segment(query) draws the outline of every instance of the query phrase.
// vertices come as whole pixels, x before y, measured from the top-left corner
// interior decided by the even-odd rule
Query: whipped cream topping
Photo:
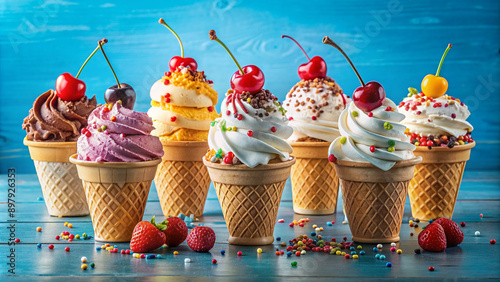
[[[290,121],[289,124],[295,131],[289,139],[289,141],[297,141],[309,137],[330,142],[340,135],[338,128],[338,119],[340,114],[351,100],[348,96],[344,95],[342,90],[338,84],[332,79],[328,78],[317,78],[313,80],[303,80],[298,83],[291,89],[283,103],[283,107],[287,110],[287,115]]]
[[[417,94],[406,98],[399,105],[399,111],[405,115],[405,119],[401,123],[408,128],[410,133],[415,133],[424,136],[431,135],[435,136],[444,135],[451,135],[458,137],[472,131],[473,127],[466,119],[471,115],[467,106],[459,100],[453,97],[447,95],[437,98],[429,98],[422,94]]]
[[[208,139],[209,147],[216,151],[221,149],[224,155],[231,152],[244,164],[252,168],[260,164],[268,164],[270,160],[274,159],[278,157],[283,161],[289,160],[292,147],[284,140],[291,136],[293,129],[287,125],[288,120],[280,109],[276,102],[277,98],[266,90],[264,90],[247,98],[244,94],[236,94],[230,89],[222,103],[221,110],[222,117],[215,120],[210,129]],[[259,99],[259,97],[265,97],[268,99]]]
[[[382,105],[368,114],[359,109],[354,103],[350,103],[348,108],[343,111],[339,118],[339,130],[342,136],[334,140],[330,146],[329,151],[329,155],[333,154],[333,156],[340,160],[348,160],[362,162],[368,162],[385,171],[390,169],[399,161],[415,158],[413,152],[416,148],[405,134],[406,127],[399,123],[406,117],[397,111],[396,106],[390,99],[385,98]]]

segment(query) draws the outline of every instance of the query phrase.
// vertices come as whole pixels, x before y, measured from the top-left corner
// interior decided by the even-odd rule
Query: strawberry
[[[189,247],[193,250],[197,252],[207,252],[212,249],[215,243],[216,237],[215,232],[211,228],[202,226],[197,227],[193,228],[187,237],[187,243]]]
[[[164,231],[165,237],[166,235],[166,240],[165,244],[166,244],[170,247],[175,247],[181,244],[186,238],[188,234],[188,229],[184,221],[181,219],[177,217],[170,217],[167,219],[168,225],[167,227]]]
[[[165,235],[163,232],[167,227],[167,222],[165,221],[159,224],[155,224],[155,218],[154,215],[150,222],[146,221],[142,221],[138,223],[135,227],[133,231],[132,238],[130,242],[130,249],[134,252],[149,252],[157,249],[162,246],[165,242]]]
[[[451,220],[446,218],[439,218],[433,221],[436,223],[442,226],[446,235],[447,243],[447,247],[451,247],[456,246],[462,242],[464,238],[464,236],[463,231],[459,228],[458,224]]]
[[[436,252],[441,252],[445,250],[447,244],[446,235],[442,226],[436,223],[432,223],[427,225],[425,229],[419,233],[418,238],[418,243],[424,250]]]

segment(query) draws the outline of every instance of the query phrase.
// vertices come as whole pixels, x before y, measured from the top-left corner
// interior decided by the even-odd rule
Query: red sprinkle
[[[414,104],[411,108],[411,110],[414,110],[412,111],[417,110],[417,106],[415,105]]]
[[[113,122],[117,121],[116,120],[116,117],[114,116],[113,116],[109,119]]]
[[[123,254],[127,253],[125,251],[125,250],[122,249],[120,253]]]
[[[87,137],[91,137],[91,135],[92,135],[90,131],[87,130],[85,133],[86,138]]]
[[[251,130],[247,132],[247,135],[250,137],[254,136],[253,135],[253,130],[252,132]]]
[[[368,117],[373,117],[373,113],[371,112],[369,112],[368,115]]]
[[[166,93],[164,96],[164,97],[168,98],[172,95],[170,93]]]
[[[60,238],[59,234],[58,236],[57,234],[55,237],[56,240],[59,240]]]
[[[332,154],[330,154],[328,158],[330,162],[331,162],[335,163],[337,160],[337,158]]]
[[[167,78],[164,82],[164,85],[169,85],[170,83],[170,82]]]
[[[20,241],[19,237],[18,239],[17,237],[15,240],[16,243],[19,243]]]
[[[70,248],[69,247],[65,247],[65,251],[68,252],[70,251]]]
[[[240,251],[238,251],[237,254],[238,256],[242,256],[242,252]]]
[[[416,115],[420,115],[422,112],[421,111],[417,111],[416,114]]]
[[[140,257],[142,259],[146,258],[146,255],[145,254],[141,254]]]
[[[212,259],[212,264],[217,264],[217,260],[216,259]]]
[[[465,227],[466,225],[466,223],[465,222],[461,222],[460,225],[461,227]]]
[[[127,136],[123,133],[121,133],[121,137],[123,138]]]
[[[296,251],[295,255],[298,256],[302,255],[301,254],[301,252],[300,251]]]
[[[238,120],[242,120],[243,118],[244,117],[240,114],[238,114],[237,117]]]
[[[392,107],[388,106],[385,110],[386,111],[392,111]]]
[[[318,118],[316,116],[312,116],[312,120],[316,120]]]
[[[293,120],[293,117],[289,117],[289,121]]]
[[[491,239],[490,241],[490,245],[491,243],[492,245],[496,244],[496,240],[495,239]]]
[[[274,132],[272,133],[276,132],[276,128],[274,126],[271,128],[271,132]]]
[[[227,114],[229,116],[231,113],[228,109],[226,112],[226,116]]]
[[[210,106],[206,109],[210,112],[211,112],[215,109],[211,106]]]
[[[348,254],[346,254],[345,257],[346,259],[350,259],[350,255]]]
[[[169,97],[165,97],[165,103],[170,103],[171,101]]]
[[[207,80],[208,84],[213,84],[213,81],[211,80]]]
[[[432,266],[429,266],[428,270],[430,271],[434,271],[436,269]]]
[[[169,71],[167,72],[165,72],[165,76],[171,76],[171,72]]]
[[[52,250],[53,248],[54,250],[54,245],[51,244],[47,247]]]
[[[456,118],[456,114],[454,113],[452,113],[451,116],[454,120]]]
[[[224,160],[224,163],[227,164],[232,164],[233,158],[228,155],[226,155],[223,160]]]
[[[371,147],[370,145],[370,150],[373,154],[375,151],[375,146],[373,145]]]
[[[107,107],[104,107],[103,110],[103,112],[108,112],[111,110]]]
[[[177,116],[173,116],[170,118],[171,122],[175,122],[177,118],[175,117]]]
[[[294,227],[293,221],[292,223],[289,223],[289,227]]]
[[[303,224],[302,222],[298,224],[300,227],[304,227],[304,222]]]
[[[448,106],[447,102],[444,106],[444,107],[448,107]]]

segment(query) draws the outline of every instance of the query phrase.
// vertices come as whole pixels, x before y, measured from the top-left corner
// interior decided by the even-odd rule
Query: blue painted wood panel
[[[288,91],[299,79],[296,73],[298,65],[305,62],[305,57],[291,41],[279,38],[283,34],[294,36],[303,46],[310,56],[321,55],[328,63],[328,75],[336,79],[346,93],[351,93],[358,85],[357,79],[345,60],[338,51],[321,43],[322,36],[328,35],[346,50],[366,81],[375,80],[383,84],[388,97],[398,102],[406,95],[408,86],[418,87],[424,75],[434,73],[442,53],[448,42],[454,45],[447,58],[441,73],[450,82],[449,93],[468,104],[472,114],[469,121],[475,126],[473,135],[478,143],[467,166],[468,170],[500,170],[500,111],[500,2],[496,0],[474,1],[399,1],[395,0],[377,1],[361,0],[351,1],[287,1],[286,6],[280,1],[240,1],[232,0],[198,1],[129,1],[23,0],[25,1],[0,1],[0,171],[5,172],[7,167],[16,166],[19,172],[34,173],[34,168],[22,140],[25,135],[21,128],[22,121],[37,96],[54,86],[57,76],[64,72],[76,73],[84,60],[95,47],[98,40],[104,37],[109,39],[106,49],[109,57],[122,82],[132,84],[138,95],[136,110],[145,111],[149,108],[149,88],[168,68],[170,57],[181,54],[173,34],[156,22],[162,16],[178,33],[184,42],[186,55],[195,58],[199,65],[214,82],[214,87],[219,93],[219,104],[229,86],[229,78],[237,69],[220,45],[208,39],[208,30],[214,29],[243,65],[257,64],[266,75],[266,87],[282,100]],[[86,82],[89,96],[95,94],[102,104],[104,90],[116,82],[101,55],[97,54],[82,73],[81,78]]]

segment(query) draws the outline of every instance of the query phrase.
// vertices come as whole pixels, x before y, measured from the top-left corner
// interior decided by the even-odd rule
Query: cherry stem
[[[174,30],[166,24],[166,23],[161,17],[158,22],[163,25],[167,28],[174,34],[178,41],[180,45],[181,51],[181,57],[184,58],[184,52],[183,45],[180,38]]]
[[[114,70],[107,57],[103,48],[103,45],[109,41],[105,38],[99,41],[98,40],[98,45],[99,44],[101,48],[100,48],[102,52],[104,57],[112,71],[117,83],[117,88],[121,88],[120,85],[119,81]]]
[[[285,37],[290,39],[298,45],[299,47],[303,52],[308,60],[310,61],[310,59],[306,52],[305,51],[297,41],[293,38],[287,35],[282,35],[281,38],[285,38]]]
[[[451,43],[450,45],[449,43],[446,49],[443,54],[439,64],[438,67],[436,74],[436,76],[439,76],[440,71],[442,66],[442,64],[448,52],[452,47]]]
[[[101,49],[101,45],[98,45],[96,48],[89,56],[83,64],[79,70],[75,78],[78,78],[81,72],[88,62],[98,50],[100,47]]]
[[[210,39],[215,41],[219,43],[229,54],[237,66],[239,70],[241,75],[245,75],[244,71],[243,70],[231,52],[225,44],[217,37],[215,31],[210,29],[209,34]]]
[[[362,79],[359,73],[352,62],[344,51],[332,40],[327,36],[325,36],[322,41],[325,44],[331,45],[332,46],[342,53],[343,55],[347,60],[355,72],[357,76],[363,87],[365,86],[365,84]]]

